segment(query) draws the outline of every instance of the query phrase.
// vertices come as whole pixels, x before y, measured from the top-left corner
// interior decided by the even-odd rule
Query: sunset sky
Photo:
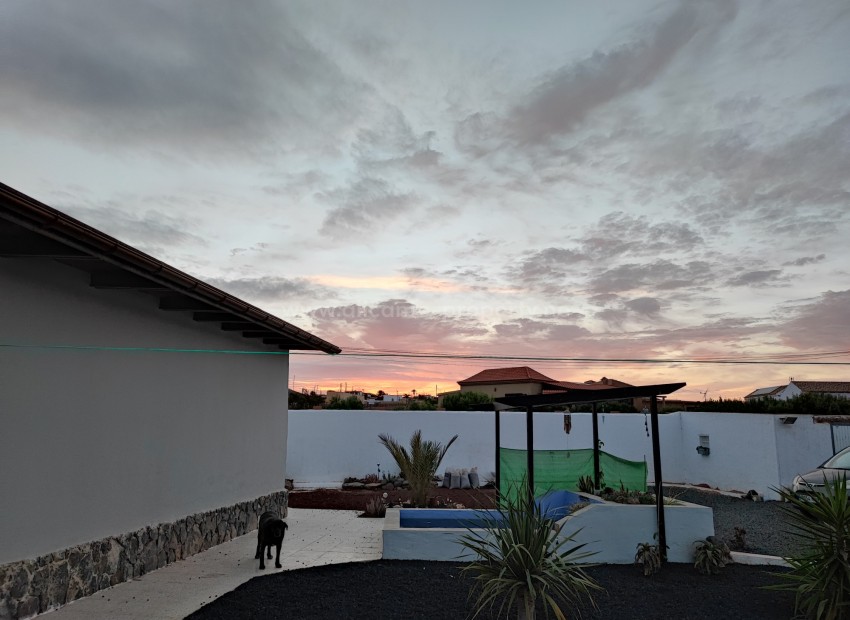
[[[3,182],[342,347],[343,356],[293,355],[289,382],[299,388],[435,392],[458,388],[456,382],[486,367],[528,365],[558,380],[583,381],[608,376],[634,384],[687,381],[682,398],[739,398],[757,387],[784,384],[788,378],[850,380],[850,3],[819,2],[521,2],[271,1],[5,0],[0,7],[0,168]],[[562,361],[361,357],[350,353],[366,351],[556,358]],[[716,359],[783,363],[734,365],[684,363]],[[801,366],[799,360],[845,364]]]

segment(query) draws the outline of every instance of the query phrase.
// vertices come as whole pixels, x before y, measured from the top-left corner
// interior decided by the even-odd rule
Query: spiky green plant
[[[712,535],[703,540],[695,542],[695,561],[694,566],[700,573],[708,575],[718,574],[722,568],[733,561],[728,546],[723,542],[717,539]]]
[[[410,452],[390,436],[383,434],[378,435],[380,442],[387,448],[410,487],[413,502],[418,507],[425,507],[428,491],[432,485],[432,481],[439,466],[449,448],[459,435],[454,435],[445,446],[435,441],[422,441],[421,430],[417,430],[413,434],[410,441]]]
[[[799,497],[789,488],[775,489],[786,502],[783,506],[791,528],[788,533],[804,542],[805,550],[800,556],[785,558],[792,568],[790,572],[776,574],[788,582],[769,587],[776,589],[795,591],[795,613],[819,620],[836,620],[850,617],[850,505],[845,477],[837,477],[830,482],[825,481],[824,493],[812,493],[806,498]]]
[[[634,563],[642,566],[644,576],[649,576],[659,571],[661,567],[661,554],[658,544],[652,544],[648,542],[644,542],[637,545]]]
[[[602,588],[583,570],[588,564],[581,563],[593,554],[582,550],[585,544],[574,544],[575,533],[568,536],[560,536],[560,529],[554,520],[545,516],[541,508],[525,490],[525,483],[521,483],[512,493],[500,494],[500,512],[485,517],[485,529],[471,529],[459,539],[459,543],[476,555],[476,559],[462,569],[463,573],[473,575],[475,584],[469,596],[477,596],[474,602],[474,618],[486,609],[494,610],[498,602],[498,617],[506,615],[516,607],[519,619],[531,620],[535,617],[537,600],[542,599],[547,619],[551,611],[558,620],[565,620],[566,616],[560,605],[577,603],[586,597],[595,608],[593,594]]]

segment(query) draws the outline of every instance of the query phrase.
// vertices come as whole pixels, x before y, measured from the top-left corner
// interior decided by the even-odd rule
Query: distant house
[[[782,400],[786,400],[802,394],[815,394],[830,395],[845,398],[850,398],[850,381],[815,381],[793,380],[774,397]]]
[[[0,472],[0,617],[26,617],[140,575],[252,530],[263,509],[286,510],[285,472],[288,426],[288,374],[291,349],[339,353],[338,347],[0,183]],[[10,582],[1,576],[15,575],[13,594],[6,598]]]
[[[557,381],[527,366],[487,369],[458,382],[461,392],[479,392],[484,393],[493,398],[497,398],[509,395],[532,395],[541,394],[546,390],[564,391]]]
[[[773,398],[777,398],[780,393],[788,386],[786,385],[782,385],[778,386],[771,386],[757,389],[743,397],[743,400],[747,402],[751,402]]]
[[[328,390],[326,396],[326,402],[330,402],[334,399],[344,400],[350,398],[354,398],[366,405],[367,399],[366,394],[360,390],[344,391]]]
[[[579,390],[585,391],[592,390],[601,390],[617,387],[630,387],[628,383],[604,377],[597,381],[575,382],[555,380],[527,366],[516,367],[487,369],[459,382],[461,392],[475,391],[484,393],[494,398],[512,395],[531,395],[560,393]]]

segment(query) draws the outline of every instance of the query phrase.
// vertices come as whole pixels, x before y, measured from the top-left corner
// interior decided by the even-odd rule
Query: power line
[[[685,358],[609,358],[497,355],[462,354],[454,353],[438,353],[383,350],[344,349],[337,357],[362,359],[369,358],[433,360],[461,360],[542,362],[597,364],[644,364],[741,365],[786,365],[809,366],[850,366],[850,361],[811,361],[816,359],[844,356],[850,356],[850,351],[770,355],[765,354],[732,358],[726,356],[720,357]],[[315,353],[292,353],[296,355],[315,355]]]

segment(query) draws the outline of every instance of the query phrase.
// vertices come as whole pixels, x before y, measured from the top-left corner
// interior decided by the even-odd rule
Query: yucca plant
[[[805,499],[798,496],[788,488],[775,489],[787,503],[783,505],[791,527],[788,533],[798,538],[804,543],[806,550],[799,556],[785,558],[792,568],[790,572],[776,574],[788,582],[769,587],[776,589],[795,591],[795,613],[819,620],[836,620],[850,617],[850,507],[845,477],[837,477],[831,481],[824,481],[824,493],[813,492]]]
[[[435,474],[448,449],[459,436],[455,434],[444,447],[438,442],[422,440],[420,429],[413,433],[410,442],[410,452],[393,438],[384,434],[379,435],[380,442],[387,448],[410,487],[413,502],[416,507],[425,507],[427,499],[427,494]]]
[[[472,575],[475,583],[469,597],[475,596],[473,619],[486,609],[494,610],[498,602],[498,616],[507,615],[516,607],[519,619],[534,620],[538,600],[542,599],[547,619],[551,611],[558,620],[565,620],[566,616],[560,605],[578,603],[586,597],[595,608],[593,594],[602,588],[584,570],[587,564],[581,563],[593,554],[582,550],[585,544],[574,544],[574,535],[559,536],[559,528],[554,520],[545,516],[541,508],[525,490],[525,484],[521,483],[512,493],[500,494],[500,512],[485,517],[485,529],[471,529],[459,539],[459,543],[476,555],[476,559],[462,569],[463,573]]]
[[[713,536],[709,536],[705,540],[695,542],[695,567],[700,573],[708,575],[716,574],[728,564],[733,562],[730,551],[727,545]]]
[[[659,571],[661,567],[661,555],[659,545],[646,542],[638,544],[635,556],[634,563],[642,566],[644,576],[649,576]]]

